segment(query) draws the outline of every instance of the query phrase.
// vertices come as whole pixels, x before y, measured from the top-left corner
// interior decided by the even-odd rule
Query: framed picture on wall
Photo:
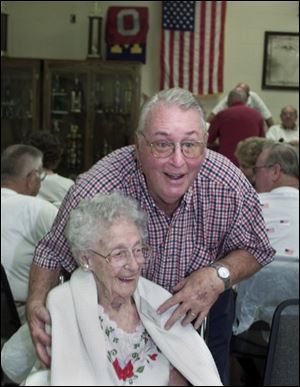
[[[299,90],[299,34],[295,32],[276,32],[266,31],[264,39],[264,55],[263,66],[262,89],[268,89]]]

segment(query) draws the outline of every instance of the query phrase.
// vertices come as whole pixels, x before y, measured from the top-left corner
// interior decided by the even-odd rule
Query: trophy
[[[80,89],[78,76],[77,78],[76,76],[74,83],[75,84],[74,88],[71,92],[71,112],[80,113],[82,109],[82,93]]]
[[[88,51],[88,58],[96,58],[101,59],[101,32],[102,22],[103,16],[99,1],[94,1],[94,8],[93,12],[89,15],[89,28]]]
[[[5,13],[5,8],[4,1],[1,1],[1,57],[7,55],[7,31],[8,19],[8,15],[9,14]]]

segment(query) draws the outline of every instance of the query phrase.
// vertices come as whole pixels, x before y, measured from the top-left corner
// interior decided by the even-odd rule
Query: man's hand
[[[31,267],[29,283],[29,295],[26,306],[26,315],[32,338],[38,358],[46,367],[50,366],[51,359],[47,351],[46,347],[51,345],[51,337],[45,332],[45,325],[51,323],[49,314],[45,306],[46,298],[48,293],[58,282],[59,270],[50,270],[42,268],[33,263]]]
[[[177,284],[172,290],[177,293],[170,298],[159,307],[157,311],[160,315],[171,307],[178,304],[178,306],[165,325],[165,329],[169,329],[178,320],[185,316],[181,323],[184,326],[196,319],[194,325],[195,329],[199,329],[203,320],[207,315],[210,309],[217,299],[220,293],[224,292],[224,283],[216,275],[215,268],[205,267],[194,272],[189,276]]]
[[[38,302],[32,302],[28,304],[27,302],[27,319],[29,326],[32,338],[35,348],[37,355],[39,359],[45,367],[49,368],[51,363],[51,359],[47,351],[46,347],[51,345],[51,336],[46,333],[45,328],[45,324],[51,324],[49,313],[43,304]]]

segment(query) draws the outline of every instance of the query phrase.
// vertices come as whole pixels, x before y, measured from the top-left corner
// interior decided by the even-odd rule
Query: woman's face
[[[131,253],[126,262],[121,266],[115,266],[111,263],[107,262],[105,258],[92,253],[89,262],[89,266],[94,275],[96,280],[100,304],[104,296],[108,302],[121,300],[125,300],[131,297],[136,289],[143,262],[139,261]],[[119,220],[104,232],[101,239],[104,243],[93,246],[93,250],[106,257],[110,253],[115,256],[122,250],[131,250],[141,246],[141,236],[135,224],[124,220]],[[114,258],[114,263],[118,263],[118,258]],[[107,258],[112,262],[110,257]]]

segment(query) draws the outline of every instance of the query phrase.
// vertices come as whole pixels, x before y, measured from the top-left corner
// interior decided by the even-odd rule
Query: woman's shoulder
[[[51,309],[51,308],[56,307],[62,307],[64,310],[66,307],[66,305],[71,305],[72,301],[72,296],[69,281],[66,282],[55,287],[49,292],[47,299],[47,307]]]

